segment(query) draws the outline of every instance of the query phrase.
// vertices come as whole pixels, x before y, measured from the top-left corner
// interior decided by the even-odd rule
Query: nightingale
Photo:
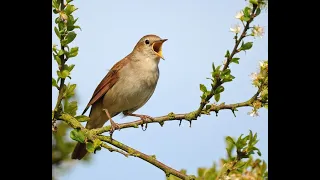
[[[149,116],[146,115],[132,114],[137,110],[147,103],[147,102],[154,93],[159,77],[159,70],[158,65],[160,61],[160,58],[164,60],[162,53],[162,45],[168,39],[163,39],[156,35],[150,34],[142,37],[136,44],[131,53],[116,63],[102,80],[95,90],[91,98],[82,114],[84,114],[91,107],[89,115],[90,120],[86,124],[86,129],[93,129],[102,127],[109,119],[111,124],[110,134],[112,135],[113,131],[119,128],[119,125],[112,120],[113,117],[121,113],[126,116],[133,116],[138,117],[145,121],[148,118],[153,119]],[[78,142],[72,154],[71,158],[80,160],[87,154],[86,145],[87,144]]]

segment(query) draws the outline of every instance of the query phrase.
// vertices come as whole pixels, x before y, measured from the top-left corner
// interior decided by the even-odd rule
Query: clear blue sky
[[[139,0],[135,1],[125,0],[111,1],[94,0],[90,1],[76,1],[72,2],[79,8],[74,16],[79,18],[78,23],[83,31],[77,31],[78,35],[72,45],[79,46],[79,56],[69,61],[76,65],[72,73],[72,83],[77,83],[77,95],[79,99],[79,106],[78,113],[82,112],[96,87],[112,65],[130,53],[138,40],[146,34],[156,34],[163,38],[170,39],[163,45],[163,54],[167,60],[160,62],[160,77],[156,91],[147,104],[136,113],[147,114],[154,117],[168,114],[169,112],[184,113],[195,110],[199,105],[201,93],[199,89],[200,82],[207,85],[211,82],[205,78],[210,76],[212,61],[216,64],[221,64],[227,49],[231,50],[234,44],[233,35],[228,29],[233,25],[240,22],[235,19],[235,14],[243,8],[247,2],[243,0],[205,0],[199,1],[185,0],[175,1],[169,0],[155,1]],[[158,160],[178,170],[185,168],[190,174],[196,174],[198,167],[209,167],[220,158],[226,156],[224,136],[238,136],[243,133],[247,134],[251,130],[258,133],[259,140],[257,147],[262,151],[262,158],[268,162],[268,111],[264,109],[259,110],[260,117],[252,117],[246,114],[251,108],[240,108],[234,117],[231,111],[220,111],[217,118],[214,113],[210,116],[203,116],[192,123],[192,128],[189,128],[189,123],[183,122],[180,128],[177,121],[165,123],[164,127],[160,127],[159,124],[149,124],[146,132],[139,129],[126,129],[114,132],[114,138],[147,154],[155,154]],[[140,159],[133,157],[126,158],[122,155],[103,150],[93,156],[93,160],[88,164],[79,162],[75,167],[58,179],[65,180],[84,180],[88,179],[101,180],[111,179],[124,180],[132,179],[147,180],[165,180],[165,175],[161,170]],[[257,90],[251,84],[250,73],[258,71],[259,61],[268,59],[268,21],[267,12],[263,11],[253,24],[265,26],[265,34],[263,38],[256,38],[252,49],[246,53],[240,53],[240,65],[231,64],[232,74],[236,77],[234,81],[225,85],[225,91],[221,95],[221,102],[234,103],[248,100]],[[113,119],[119,123],[137,120],[131,117],[125,118],[118,116]],[[57,93],[54,89],[52,97],[54,104],[57,97]],[[53,61],[53,77],[56,77],[56,65]],[[53,43],[59,44],[53,32]]]

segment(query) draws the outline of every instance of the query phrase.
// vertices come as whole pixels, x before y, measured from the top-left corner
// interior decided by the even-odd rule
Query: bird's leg
[[[146,124],[146,126],[144,130],[143,128],[143,124],[142,125],[142,129],[144,132],[147,128],[147,126],[148,122],[147,119],[150,119],[152,122],[154,119],[154,118],[150,116],[146,115],[135,114],[131,113],[124,111],[126,112],[123,112],[124,115],[138,117],[141,119],[142,119],[143,123]]]
[[[120,130],[120,126],[118,124],[113,121],[107,109],[103,109],[107,115],[109,119],[111,124],[110,134],[111,138],[113,133],[116,129],[118,129]]]

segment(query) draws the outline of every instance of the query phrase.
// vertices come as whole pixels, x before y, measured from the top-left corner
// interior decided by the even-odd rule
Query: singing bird
[[[91,99],[82,114],[83,114],[91,107],[89,116],[90,118],[86,125],[86,129],[93,129],[102,127],[109,119],[111,124],[111,129],[110,133],[112,134],[115,129],[119,128],[119,125],[112,120],[112,118],[122,112],[126,116],[133,116],[140,117],[143,121],[150,117],[146,115],[132,114],[137,110],[146,104],[146,103],[154,93],[159,77],[159,70],[158,65],[160,61],[160,58],[164,60],[162,53],[162,45],[168,39],[163,39],[156,35],[145,35],[137,43],[131,53],[116,63],[102,80],[95,90]],[[72,154],[71,158],[81,160],[87,153],[86,148],[86,144],[82,143],[78,143],[75,148]]]

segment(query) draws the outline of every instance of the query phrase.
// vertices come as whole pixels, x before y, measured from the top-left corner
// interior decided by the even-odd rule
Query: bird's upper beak
[[[169,39],[160,39],[162,40],[155,41],[152,45],[152,47],[154,51],[158,56],[164,60],[164,58],[162,54],[162,44]]]

